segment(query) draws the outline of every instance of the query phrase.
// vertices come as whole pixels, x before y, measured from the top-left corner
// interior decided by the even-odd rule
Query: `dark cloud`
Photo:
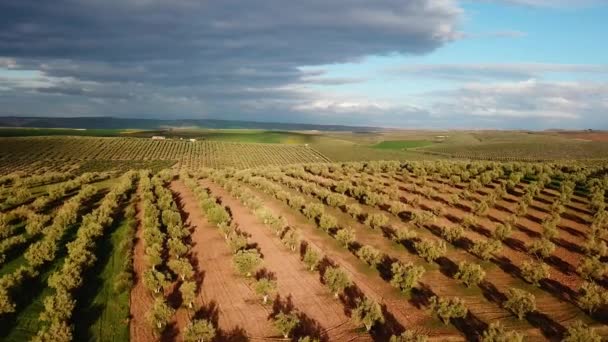
[[[331,0],[292,1],[276,0],[245,1],[241,0],[205,1],[195,0],[98,0],[92,1],[68,0],[46,1],[22,0],[5,0],[0,2],[0,67],[41,71],[45,85],[32,84],[29,103],[19,103],[20,95],[2,102],[5,111],[46,115],[44,108],[61,110],[61,102],[101,115],[151,115],[209,116],[229,118],[250,118],[270,109],[285,113],[311,99],[312,94],[293,88],[294,84],[336,85],[362,81],[354,78],[325,78],[322,71],[305,71],[299,67],[357,61],[367,56],[393,53],[410,54],[426,54],[457,37],[460,10],[453,0]],[[48,101],[54,94],[53,105],[34,110],[31,103]],[[0,82],[0,90],[7,87],[16,92],[16,88]],[[42,96],[33,102],[31,96]],[[272,119],[267,115],[257,119]]]

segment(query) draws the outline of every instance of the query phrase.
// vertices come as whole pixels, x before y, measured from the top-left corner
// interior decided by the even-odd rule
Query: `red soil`
[[[264,266],[276,276],[277,281],[278,293],[290,298],[295,308],[311,320],[314,329],[323,336],[332,341],[370,340],[369,335],[361,335],[356,332],[356,328],[344,311],[344,307],[339,301],[335,300],[329,291],[320,282],[317,274],[308,272],[303,264],[299,259],[298,255],[287,250],[265,225],[258,220],[245,206],[222,188],[208,181],[202,181],[203,186],[209,188],[214,195],[220,198],[221,202],[230,208],[234,222],[245,232],[250,234],[250,241],[256,243],[264,257]]]
[[[193,194],[181,181],[171,182],[171,190],[178,194],[182,209],[188,216],[185,224],[193,227],[191,251],[201,277],[200,289],[197,298],[197,303],[202,306],[197,315],[210,320],[219,328],[219,340],[226,341],[239,341],[245,339],[259,339],[276,335],[276,331],[267,319],[271,313],[269,309],[261,305],[251,288],[245,283],[243,279],[234,274],[230,251],[218,231],[210,224],[204,218]]]
[[[302,223],[302,218],[290,208],[276,200],[264,197],[264,207],[283,216],[291,223],[296,222],[302,236],[312,247],[322,251],[326,256],[348,273],[351,279],[366,296],[373,299],[382,304],[386,305],[386,310],[393,315],[394,319],[406,329],[413,329],[418,332],[423,333],[443,341],[462,340],[462,336],[450,327],[436,324],[424,307],[419,307],[404,298],[400,292],[374,274],[365,274],[361,272],[362,262],[343,248],[338,248],[330,241],[321,235],[319,230],[309,223]],[[205,185],[211,187],[214,193],[218,187],[205,181]],[[427,328],[432,324],[434,328]]]
[[[143,231],[142,222],[143,222],[141,202],[138,202],[136,207],[137,213],[138,225],[136,233],[136,240],[134,246],[133,260],[134,278],[134,285],[131,291],[130,300],[130,341],[137,342],[145,342],[155,340],[154,336],[146,319],[147,313],[151,310],[154,300],[145,286],[143,282],[143,274],[147,267],[147,263],[145,259],[145,245],[143,235]]]

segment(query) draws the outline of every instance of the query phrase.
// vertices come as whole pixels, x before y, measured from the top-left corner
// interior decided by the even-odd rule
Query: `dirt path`
[[[136,234],[133,257],[134,283],[130,297],[130,341],[135,342],[142,342],[153,341],[154,337],[152,331],[149,327],[146,317],[147,313],[151,310],[154,300],[145,286],[143,282],[143,274],[147,267],[147,263],[145,259],[145,248],[143,226],[142,227],[143,217],[142,205],[140,193],[138,191],[138,201],[136,207],[138,224]]]
[[[197,314],[204,318],[211,319],[220,330],[218,340],[225,341],[241,341],[249,339],[262,339],[266,337],[276,336],[276,332],[268,320],[270,309],[264,307],[260,304],[253,292],[241,278],[234,274],[230,251],[219,233],[203,216],[193,193],[181,181],[171,182],[170,189],[179,196],[179,204],[187,215],[186,225],[193,227],[192,240],[192,254],[195,259],[201,278],[200,288],[197,297],[197,302],[203,307]]]
[[[323,336],[330,341],[370,340],[369,335],[361,335],[356,332],[356,328],[344,311],[344,307],[339,301],[335,300],[331,294],[320,282],[317,274],[307,271],[297,255],[288,251],[273,235],[268,228],[253,215],[248,208],[222,188],[208,181],[202,181],[203,185],[211,190],[214,195],[220,198],[223,204],[230,207],[234,221],[244,231],[251,235],[250,240],[256,243],[264,256],[264,265],[277,276],[278,292],[284,295],[288,295],[296,309],[306,316],[302,321],[307,321],[311,331],[304,333],[306,334]]]

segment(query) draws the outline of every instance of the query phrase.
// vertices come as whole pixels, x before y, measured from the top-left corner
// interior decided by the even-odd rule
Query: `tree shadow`
[[[447,276],[447,277],[452,278],[458,272],[459,266],[453,262],[453,261],[448,258],[444,256],[442,256],[438,258],[434,261],[440,266],[440,272]]]
[[[544,278],[539,281],[541,288],[564,301],[572,303],[576,305],[577,301],[578,294],[570,288],[552,279],[548,278]]]
[[[434,293],[426,284],[420,282],[418,287],[414,287],[411,291],[411,297],[408,301],[413,304],[416,308],[421,309],[429,305],[430,298],[436,295]]]
[[[179,333],[179,329],[176,324],[177,323],[174,322],[167,324],[160,337],[160,341],[163,342],[175,341]]]
[[[272,310],[267,319],[274,319],[279,313],[290,314],[295,310],[295,306],[291,295],[287,296],[286,298],[282,298],[278,293],[273,300],[273,305]]]
[[[543,259],[549,264],[558,269],[563,273],[568,275],[577,274],[576,267],[575,267],[562,259],[554,255],[552,255]]]
[[[481,290],[484,297],[490,301],[495,303],[500,306],[507,300],[507,296],[498,290],[493,284],[486,280],[482,280],[478,285]]]
[[[517,239],[509,237],[503,240],[503,243],[508,247],[513,250],[525,253],[529,252],[528,251],[526,245],[521,241]]]
[[[383,280],[387,281],[391,280],[393,275],[392,272],[392,264],[398,260],[388,255],[384,254],[381,261],[376,267],[379,273]]]
[[[384,319],[384,324],[376,324],[370,332],[371,335],[374,341],[387,341],[394,335],[398,335],[402,333],[405,329],[397,320],[393,314],[389,312],[385,304],[381,304],[381,308]]]
[[[526,319],[534,326],[541,330],[544,336],[552,340],[561,340],[566,330],[562,325],[554,321],[549,317],[543,313],[537,311],[526,313]]]
[[[211,301],[207,303],[202,305],[194,314],[194,319],[204,319],[212,323],[215,327],[219,327],[219,306],[215,300],[211,300]]]
[[[261,268],[254,274],[254,278],[257,280],[265,279],[272,280],[276,280],[276,274],[266,268]]]
[[[214,339],[214,341],[231,342],[246,342],[250,340],[245,331],[242,327],[238,326],[228,331],[218,330]]]
[[[503,256],[496,257],[496,255],[493,259],[494,263],[496,263],[501,269],[507,273],[511,274],[513,276],[520,278],[522,278],[521,271],[518,267],[511,262],[511,260]]]
[[[455,318],[451,319],[452,324],[465,335],[468,341],[479,341],[482,336],[484,331],[488,328],[488,324],[484,322],[469,311],[468,311],[466,316],[463,318]]]
[[[293,333],[293,336],[308,336],[313,339],[317,339],[320,341],[329,341],[327,334],[319,322],[313,319],[304,313],[299,311],[296,315],[299,319],[299,323],[292,333]]]

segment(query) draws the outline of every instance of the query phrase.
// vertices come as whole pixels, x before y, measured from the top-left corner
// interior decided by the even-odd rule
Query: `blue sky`
[[[0,115],[206,118],[315,123],[367,125],[412,128],[608,128],[608,48],[604,42],[608,33],[608,1],[494,0],[463,1],[447,0],[378,0],[370,3],[362,0],[311,1],[297,4],[274,0],[230,0],[206,5],[194,0],[179,0],[169,4],[160,0],[94,1],[61,0],[52,5],[12,0],[0,4],[0,17],[4,16],[0,31]]]

